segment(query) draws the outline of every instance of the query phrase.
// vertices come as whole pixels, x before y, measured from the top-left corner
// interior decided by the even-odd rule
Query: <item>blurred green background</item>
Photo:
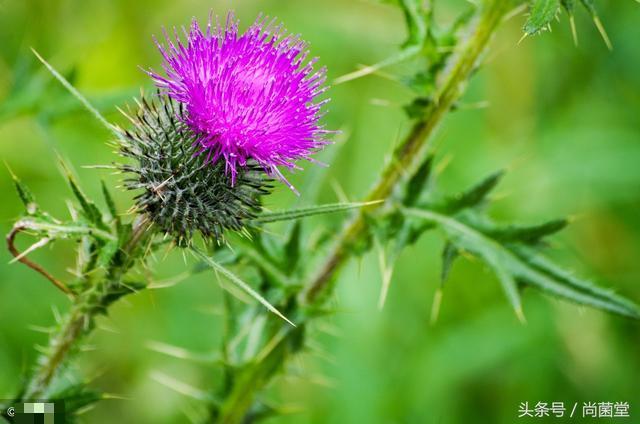
[[[527,325],[518,323],[493,276],[475,261],[457,262],[445,290],[440,318],[434,326],[429,323],[433,295],[438,283],[441,239],[431,232],[399,259],[385,309],[377,310],[380,279],[374,254],[353,262],[343,271],[337,296],[342,311],[323,323],[308,352],[290,364],[291,376],[277,380],[267,396],[293,413],[271,422],[400,423],[516,422],[519,402],[631,402],[631,422],[640,422],[640,327],[638,323],[556,301],[531,290],[524,294]],[[609,53],[585,13],[577,14],[579,45],[574,47],[565,15],[551,32],[516,45],[524,17],[515,18],[500,30],[485,66],[471,84],[463,104],[442,126],[434,144],[442,163],[449,162],[440,179],[443,188],[459,190],[500,167],[510,169],[493,209],[496,217],[532,223],[559,216],[575,216],[575,223],[557,239],[549,254],[571,269],[640,301],[640,55],[638,49],[640,6],[632,1],[600,1],[602,17],[615,48]],[[29,50],[35,48],[74,83],[111,120],[123,122],[116,110],[151,82],[139,67],[159,67],[160,58],[150,37],[163,27],[187,24],[193,15],[204,22],[210,9],[223,16],[232,7],[246,28],[260,11],[282,18],[290,31],[303,34],[334,78],[392,54],[405,37],[401,12],[374,1],[342,0],[312,1],[288,0],[198,1],[140,0],[134,1],[0,0],[0,157],[32,189],[43,206],[57,216],[65,216],[70,193],[56,163],[58,154],[73,165],[86,191],[98,197],[101,177],[116,186],[118,178],[107,171],[82,168],[118,160],[107,143],[111,135],[50,77]],[[175,360],[147,348],[153,340],[203,352],[215,351],[220,337],[220,289],[212,274],[195,276],[163,290],[148,290],[116,304],[77,362],[91,384],[117,396],[85,413],[87,423],[184,423],[198,403],[161,383],[170,377],[203,389],[214,387],[220,376],[214,365]],[[372,76],[333,87],[327,125],[344,131],[343,139],[321,155],[332,165],[297,174],[291,181],[302,188],[309,179],[320,185],[320,198],[296,197],[283,186],[267,201],[269,208],[334,201],[341,190],[352,200],[362,198],[392,147],[409,125],[401,109],[412,94],[391,78]],[[67,309],[67,299],[42,278],[22,265],[8,265],[10,254],[3,248],[0,252],[0,398],[11,398],[47,336],[36,329],[53,324],[55,312]],[[0,232],[7,233],[21,209],[7,170],[0,170]],[[72,264],[72,243],[36,251],[33,258],[61,277]],[[180,252],[157,258],[155,282],[173,278],[186,269]],[[437,15],[445,23],[466,5],[463,0],[440,0]],[[120,192],[117,201],[123,212],[131,205],[130,194]],[[400,64],[386,73],[405,76],[409,68]],[[340,215],[313,224],[338,226]]]

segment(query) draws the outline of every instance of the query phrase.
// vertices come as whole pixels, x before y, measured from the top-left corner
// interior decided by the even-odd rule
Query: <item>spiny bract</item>
[[[193,21],[189,32],[183,28],[186,41],[181,41],[175,28],[173,40],[165,32],[166,46],[156,42],[163,56],[165,76],[149,71],[159,89],[186,107],[185,121],[196,134],[197,153],[205,155],[207,163],[218,164],[218,159],[224,159],[226,172],[231,174],[233,182],[242,168],[252,161],[257,162],[269,175],[276,175],[291,187],[277,167],[298,168],[296,161],[303,159],[311,160],[309,156],[327,143],[326,137],[330,132],[317,123],[322,115],[321,108],[329,100],[317,101],[317,96],[324,92],[325,68],[314,72],[315,58],[305,64],[307,44],[296,36],[284,35],[283,27],[261,16],[247,31],[239,36],[237,19],[230,13],[224,30],[218,22],[212,27],[211,17],[205,32]]]
[[[207,240],[221,241],[225,230],[241,231],[249,220],[255,217],[260,210],[260,197],[270,191],[269,180],[255,162],[248,161],[245,167],[239,169],[233,184],[230,175],[226,173],[224,163],[209,164],[203,156],[197,155],[197,137],[185,123],[185,113],[184,106],[165,96],[159,96],[150,101],[143,97],[138,102],[138,112],[130,119],[133,125],[130,130],[119,129],[121,134],[119,150],[122,155],[130,159],[130,163],[121,165],[122,170],[135,176],[125,179],[125,186],[129,189],[142,191],[135,197],[137,209],[146,215],[166,234],[174,238],[178,245],[184,246],[190,243],[194,234],[198,232]]]

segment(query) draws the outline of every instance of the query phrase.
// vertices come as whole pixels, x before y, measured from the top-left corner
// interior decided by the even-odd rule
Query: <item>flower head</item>
[[[225,172],[224,163],[208,164],[203,155],[193,155],[198,146],[194,143],[196,136],[185,123],[186,114],[184,105],[164,96],[137,99],[138,108],[128,116],[132,124],[129,129],[119,129],[119,153],[130,160],[119,167],[128,175],[124,186],[139,193],[135,196],[136,210],[145,214],[160,230],[173,239],[178,246],[186,246],[192,243],[194,235],[198,233],[207,241],[223,242],[225,230],[242,232],[251,226],[251,220],[261,212],[261,197],[269,193],[271,180],[267,178],[255,161],[250,160],[236,172],[235,184],[231,184],[231,175]]]
[[[286,182],[278,167],[298,168],[296,162],[302,159],[310,160],[310,155],[326,144],[327,131],[318,123],[324,101],[317,101],[317,96],[324,91],[325,69],[314,71],[315,58],[306,63],[307,44],[296,36],[285,35],[282,26],[261,16],[244,34],[238,34],[238,20],[230,12],[224,29],[210,18],[205,32],[193,21],[189,31],[182,28],[187,41],[182,43],[175,29],[173,41],[165,32],[166,46],[157,43],[164,59],[163,67],[166,75],[150,72],[157,86],[172,98],[186,106],[186,123],[196,135],[197,154],[206,154],[206,161],[215,164],[220,159],[225,160],[225,169],[234,183],[240,167],[245,167],[252,159],[271,175],[276,175]]]

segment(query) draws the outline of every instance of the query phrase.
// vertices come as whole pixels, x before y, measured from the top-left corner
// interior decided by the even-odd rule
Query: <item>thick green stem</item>
[[[93,329],[95,317],[102,312],[108,304],[113,293],[113,288],[121,285],[123,277],[137,259],[134,251],[151,233],[150,224],[141,216],[135,223],[129,238],[123,248],[122,260],[113,265],[101,280],[96,283],[89,289],[77,296],[69,312],[66,316],[59,332],[52,336],[46,353],[41,356],[21,398],[24,400],[46,398],[49,394],[49,389],[54,379],[65,364],[70,354],[76,350],[79,344]]]
[[[424,160],[425,152],[438,126],[454,104],[461,96],[469,79],[475,70],[493,34],[506,12],[512,0],[490,0],[485,2],[482,10],[471,25],[471,29],[467,38],[457,49],[448,62],[439,81],[434,99],[426,109],[422,118],[416,123],[405,139],[394,152],[391,160],[383,170],[379,179],[367,196],[366,201],[386,199],[402,181],[407,169],[413,169]],[[384,202],[363,208],[349,221],[340,234],[337,241],[320,270],[311,281],[304,294],[304,301],[309,304],[329,293],[334,277],[350,256],[351,247],[366,234],[365,214],[383,208]]]
[[[506,12],[511,0],[487,0],[479,14],[470,25],[468,36],[450,58],[439,82],[434,100],[427,108],[422,118],[414,126],[401,145],[395,150],[392,160],[383,170],[380,178],[365,200],[370,201],[387,198],[402,181],[406,170],[415,167],[424,160],[428,142],[432,139],[436,129],[451,108],[463,93],[465,85],[473,73],[492,36]],[[331,290],[334,277],[350,256],[351,246],[366,234],[365,213],[374,211],[383,207],[383,203],[377,203],[362,209],[347,224],[339,235],[336,243],[317,275],[311,281],[304,293],[302,301],[307,304],[320,303]],[[247,412],[252,405],[256,394],[267,384],[272,376],[273,367],[252,366],[243,372],[223,404],[217,422],[228,424],[240,423],[247,418]],[[285,361],[287,352],[283,347],[288,338],[283,338],[273,350],[269,363]]]

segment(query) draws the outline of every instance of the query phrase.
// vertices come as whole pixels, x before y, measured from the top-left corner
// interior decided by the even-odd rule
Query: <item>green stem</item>
[[[93,330],[95,318],[98,314],[102,313],[109,304],[113,289],[121,285],[124,276],[138,258],[135,251],[151,233],[151,228],[147,220],[140,216],[135,222],[129,238],[123,249],[123,259],[112,266],[101,280],[75,298],[73,304],[62,325],[60,331],[51,338],[47,352],[41,356],[21,398],[25,400],[43,398],[47,398],[52,383],[66,362],[71,353],[75,351],[81,341]]]
[[[433,137],[438,126],[454,104],[462,95],[466,85],[476,68],[492,36],[506,12],[511,0],[491,0],[485,2],[481,12],[472,23],[469,35],[454,55],[449,59],[439,83],[433,100],[426,109],[422,118],[416,122],[409,134],[394,152],[391,160],[383,170],[379,179],[366,197],[366,201],[388,198],[395,188],[401,184],[407,169],[413,169],[423,161],[429,142]],[[383,207],[384,203],[371,205],[362,209],[349,221],[340,234],[337,241],[320,270],[307,286],[303,300],[309,304],[321,299],[330,292],[334,277],[350,256],[351,247],[366,234],[365,214],[373,212]]]
[[[434,100],[426,110],[422,118],[414,126],[401,145],[395,150],[392,161],[383,169],[380,178],[365,200],[370,201],[387,198],[402,182],[406,170],[417,166],[423,161],[428,143],[432,139],[436,129],[453,105],[460,97],[468,80],[473,73],[492,36],[506,12],[511,0],[488,0],[477,17],[470,25],[469,34],[458,50],[449,60],[439,83]],[[254,364],[245,369],[238,377],[223,404],[216,422],[231,424],[239,423],[245,420],[257,394],[270,380],[274,373],[275,366],[282,363],[286,358],[286,344],[290,337],[283,337],[272,350],[267,365]],[[383,207],[384,203],[374,203],[360,210],[347,224],[339,235],[337,241],[317,275],[312,280],[303,294],[303,302],[309,304],[319,304],[331,290],[334,277],[350,256],[351,246],[366,234],[365,213],[374,211]]]

